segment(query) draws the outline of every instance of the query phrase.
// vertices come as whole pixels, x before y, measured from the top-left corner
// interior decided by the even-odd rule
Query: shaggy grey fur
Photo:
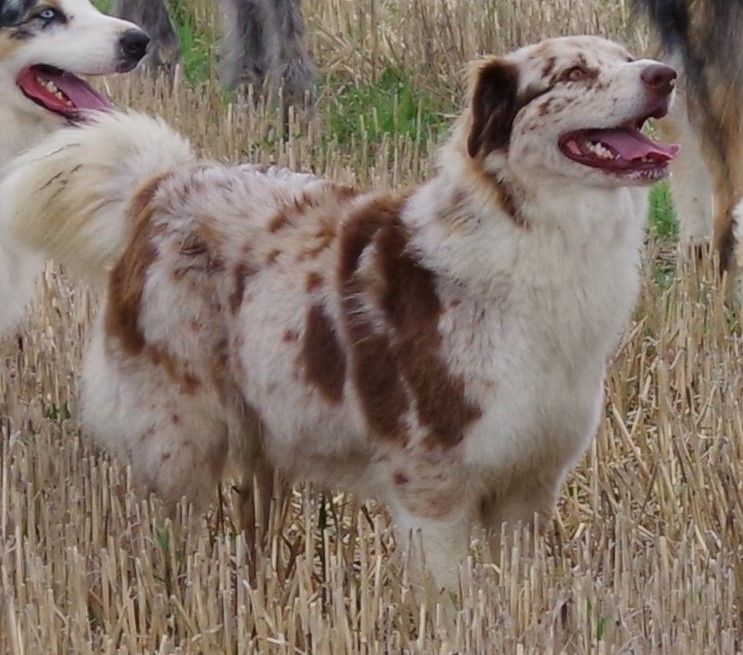
[[[311,91],[316,77],[316,69],[307,49],[305,28],[299,0],[220,0],[223,32],[223,52],[221,66],[222,80],[226,87],[233,88],[242,82],[280,84],[284,85],[286,100],[290,102],[300,102],[306,93]]]
[[[274,88],[280,84],[284,87],[285,99],[288,103],[301,104],[306,94],[311,93],[316,77],[316,68],[307,48],[305,27],[299,0],[219,0],[219,4],[223,37],[220,67],[222,81],[225,87],[234,88],[244,82],[260,85],[267,83]],[[156,65],[173,64],[178,55],[178,41],[163,0],[116,0],[114,11],[117,15],[140,25],[153,39],[151,62]]]
[[[112,12],[116,16],[137,24],[145,30],[151,38],[151,42],[146,62],[155,67],[162,66],[170,67],[176,64],[180,55],[180,50],[178,38],[166,7],[163,0],[115,0]]]

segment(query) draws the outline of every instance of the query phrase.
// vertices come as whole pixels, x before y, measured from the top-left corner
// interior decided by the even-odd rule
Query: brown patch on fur
[[[331,321],[320,304],[315,304],[310,309],[307,316],[303,350],[306,378],[308,382],[316,386],[327,400],[333,403],[338,403],[342,402],[346,373],[346,357]]]
[[[451,374],[441,356],[441,338],[438,327],[441,310],[433,273],[419,264],[409,252],[408,236],[400,225],[381,234],[379,252],[382,275],[387,287],[382,302],[382,307],[395,329],[397,351],[403,373],[416,398],[416,410],[422,424],[430,430],[427,443],[450,447],[462,440],[464,427],[481,416],[481,410],[467,401],[464,394],[464,380]]]
[[[278,232],[287,227],[290,223],[289,219],[285,211],[281,211],[270,221],[268,226],[269,232],[274,233]]]
[[[356,274],[363,251],[372,244],[380,231],[395,224],[406,197],[381,197],[362,207],[347,223],[341,235],[339,273],[339,279],[342,286],[344,317],[351,344],[352,358],[352,373],[366,418],[371,428],[379,438],[404,444],[407,440],[403,417],[409,405],[398,363],[389,337],[385,334],[377,334],[371,324],[363,318],[364,306],[361,297],[366,287]]]
[[[542,78],[549,78],[553,71],[556,65],[557,59],[553,56],[548,57],[544,64],[542,71]]]
[[[451,374],[441,356],[441,339],[438,328],[441,309],[433,273],[418,262],[410,251],[409,236],[399,217],[406,197],[387,197],[372,201],[353,215],[346,226],[341,243],[340,277],[344,296],[344,315],[352,346],[352,373],[368,420],[373,430],[386,439],[405,440],[403,417],[412,404],[406,388],[410,390],[420,422],[428,431],[427,444],[450,447],[462,440],[465,426],[480,416],[480,409],[465,400],[463,379]],[[369,246],[374,247],[376,271],[381,282],[380,290],[370,287],[357,272],[362,253]],[[378,303],[389,328],[382,333],[365,317],[365,303]]]
[[[519,204],[513,191],[509,184],[505,181],[498,177],[492,175],[492,180],[499,198],[500,204],[503,209],[512,219],[517,225],[524,228],[528,228],[528,222],[522,213]]]
[[[344,202],[358,194],[357,190],[352,187],[344,185],[327,184],[313,191],[304,191],[300,197],[293,199],[276,214],[268,223],[268,231],[274,234],[292,225],[294,219],[299,217],[311,210],[317,208],[324,197],[330,197],[339,202]],[[318,235],[319,239],[325,235]]]
[[[234,288],[229,297],[229,305],[231,313],[234,315],[238,312],[244,301],[246,279],[258,273],[256,268],[243,262],[239,262],[234,268],[233,273]]]
[[[389,338],[384,335],[375,335],[369,325],[360,322],[357,326],[349,329],[349,333],[354,342],[352,347],[354,379],[366,418],[372,430],[379,439],[404,445],[408,442],[407,430],[402,419],[409,408],[409,402],[402,380],[402,376],[393,346]],[[353,311],[353,304],[349,301],[347,308]]]
[[[336,231],[334,226],[330,221],[326,221],[318,231],[312,237],[317,241],[314,245],[302,251],[297,258],[299,262],[315,259],[324,251],[331,246],[336,236]]]
[[[549,98],[539,105],[538,110],[540,116],[546,116],[552,112],[552,108],[556,98]]]
[[[157,208],[153,204],[155,195],[168,174],[162,174],[151,179],[134,196],[130,206],[127,219],[133,224],[133,231],[126,249],[111,273],[109,281],[109,292],[105,320],[105,328],[107,335],[118,340],[125,352],[132,355],[138,355],[144,350],[145,342],[139,324],[142,296],[147,274],[157,255],[153,239],[162,229],[153,225],[152,218]]]
[[[518,199],[517,194],[508,182],[498,175],[483,169],[476,160],[470,160],[470,170],[472,175],[479,179],[483,185],[492,189],[497,197],[497,201],[500,207],[509,215],[516,225],[526,229],[530,226],[527,219],[523,214]]]
[[[351,199],[359,195],[359,191],[355,188],[347,185],[334,184],[330,189],[337,200],[342,201],[346,201]]]
[[[405,485],[410,481],[408,477],[404,473],[400,472],[395,472],[393,475],[393,480],[396,485]]]
[[[396,222],[404,204],[410,194],[398,196],[383,196],[372,200],[357,211],[346,223],[341,234],[339,270],[339,278],[342,283],[347,282],[358,270],[360,259],[364,250],[373,243],[375,237],[382,228],[389,226]]]
[[[266,259],[266,264],[271,265],[275,264],[279,257],[281,253],[281,251],[277,249],[272,249],[269,253]]]
[[[195,394],[202,383],[187,370],[186,365],[175,358],[163,347],[146,342],[139,323],[143,291],[149,270],[158,255],[153,241],[155,237],[162,232],[162,228],[154,225],[152,220],[157,207],[153,202],[158,189],[169,174],[164,174],[155,177],[145,184],[134,197],[130,206],[128,218],[133,225],[133,232],[126,249],[111,274],[109,281],[109,290],[105,318],[105,331],[108,338],[115,340],[126,354],[133,357],[146,356],[155,365],[162,368],[184,393]]]
[[[189,395],[194,395],[201,388],[201,381],[188,370],[186,365],[175,357],[163,347],[153,344],[146,344],[144,348],[143,354],[149,359],[151,363],[165,371],[174,383],[178,385],[181,391]]]
[[[311,271],[307,276],[306,285],[306,289],[309,294],[316,291],[322,287],[324,281],[322,275],[315,271]]]
[[[283,333],[282,340],[285,343],[289,343],[299,341],[300,335],[294,331],[288,330]]]

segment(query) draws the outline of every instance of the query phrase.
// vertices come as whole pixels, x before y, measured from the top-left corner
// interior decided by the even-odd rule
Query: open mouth
[[[80,118],[83,112],[109,110],[112,106],[111,102],[96,91],[80,78],[68,72],[47,65],[36,65],[23,69],[16,80],[18,86],[27,98],[51,112],[58,114],[70,119]]]
[[[648,118],[662,117],[666,112],[656,112],[612,129],[590,129],[574,131],[563,135],[559,140],[559,147],[562,153],[570,159],[585,166],[602,170],[621,176],[628,176],[651,180],[660,179],[668,173],[669,164],[680,151],[680,146],[673,144],[664,144],[651,140],[640,131]]]

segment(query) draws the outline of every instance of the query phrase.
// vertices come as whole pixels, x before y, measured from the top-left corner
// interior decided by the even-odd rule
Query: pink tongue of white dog
[[[96,91],[81,79],[70,73],[43,66],[35,66],[24,69],[19,76],[17,83],[26,95],[49,110],[64,115],[73,115],[82,111],[105,111],[112,108],[110,101]]]
[[[586,135],[589,140],[595,140],[613,149],[623,160],[630,161],[645,158],[650,158],[657,161],[668,161],[674,158],[681,148],[676,144],[662,144],[653,141],[635,129],[625,128],[619,129],[588,131]]]
[[[53,79],[58,88],[68,97],[78,110],[104,111],[110,109],[112,105],[108,100],[99,94],[79,78],[69,73],[63,72],[57,77]]]

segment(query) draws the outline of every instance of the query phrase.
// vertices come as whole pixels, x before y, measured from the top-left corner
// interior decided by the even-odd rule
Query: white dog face
[[[502,58],[492,58],[480,63],[474,75],[471,128],[468,146],[470,156],[481,159],[485,169],[495,170],[505,155],[510,169],[526,181],[535,173],[567,177],[588,185],[621,186],[650,184],[667,176],[669,163],[679,150],[678,146],[659,144],[644,136],[640,131],[647,119],[665,116],[672,100],[677,75],[673,69],[652,60],[634,60],[622,46],[597,37],[570,37],[550,40],[524,48]]]
[[[85,111],[108,108],[109,102],[76,76],[107,74],[132,70],[146,54],[149,37],[132,23],[103,15],[87,0],[0,0],[0,89],[3,103],[12,103],[15,110],[26,113],[33,113],[43,118],[55,115],[74,120]]]

